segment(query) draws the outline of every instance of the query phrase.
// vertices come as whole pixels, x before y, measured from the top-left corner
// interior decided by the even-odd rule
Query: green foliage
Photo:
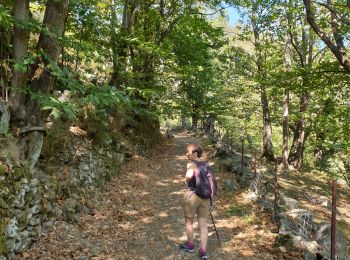
[[[234,216],[244,216],[245,214],[245,209],[239,205],[231,205],[228,210],[228,214]]]
[[[213,55],[218,48],[224,44],[222,37],[222,29],[213,27],[209,22],[202,18],[194,16],[181,20],[170,36],[166,44],[173,52],[174,67],[172,67],[175,72],[172,76],[173,78],[173,85],[169,90],[168,94],[172,101],[164,103],[167,107],[169,106],[186,116],[191,116],[195,114],[202,118],[207,113],[218,112],[220,107],[218,98],[221,97],[220,90],[221,85],[216,82],[214,76]],[[169,113],[165,116],[170,116],[171,112],[167,110]]]
[[[53,118],[58,119],[61,115],[63,112],[69,119],[73,119],[75,118],[78,111],[75,105],[69,102],[60,101],[58,98],[45,96],[46,98],[47,99],[42,98],[40,101],[42,105],[42,110],[50,110],[53,117]]]
[[[348,150],[347,154],[343,154],[342,152],[332,153],[333,154],[328,154],[322,158],[322,159],[318,164],[319,169],[323,170],[324,171],[332,178],[341,179],[345,180],[348,186],[350,187],[350,163],[349,156],[350,154]]]
[[[29,66],[33,64],[35,62],[36,56],[34,55],[28,55],[28,56],[22,59],[23,60],[16,60],[18,61],[14,62],[13,67],[15,71],[23,72],[23,73],[28,71]]]
[[[259,219],[254,215],[256,214],[250,214],[248,215],[243,216],[242,220],[244,224],[248,225],[253,224]]]
[[[5,8],[5,6],[1,5],[0,5],[0,28],[5,29],[3,30],[8,30],[13,24],[13,18],[12,18],[10,10]]]
[[[241,23],[234,28],[229,26],[226,19],[220,13],[209,18],[202,14],[209,9],[215,9],[222,1],[213,0],[199,1],[171,1],[164,6],[147,1],[137,1],[132,5],[124,6],[127,1],[113,1],[71,0],[63,39],[53,35],[42,25],[45,9],[45,1],[30,1],[31,18],[25,22],[13,21],[12,1],[5,1],[0,7],[1,48],[4,53],[1,74],[2,79],[12,71],[30,72],[30,68],[37,62],[56,78],[55,91],[48,93],[39,93],[27,86],[17,90],[38,100],[44,110],[49,111],[54,118],[78,120],[88,111],[89,117],[96,121],[96,125],[107,131],[111,116],[119,109],[124,113],[122,125],[126,128],[135,127],[146,118],[157,123],[159,117],[186,122],[191,119],[204,121],[210,113],[237,143],[243,138],[250,150],[261,146],[263,120],[261,102],[261,88],[266,91],[273,128],[273,138],[276,156],[281,154],[284,90],[288,88],[290,94],[289,117],[291,143],[296,125],[304,118],[307,140],[304,150],[304,162],[310,165],[316,165],[314,154],[317,149],[322,150],[324,156],[319,167],[335,174],[341,174],[348,163],[341,159],[348,154],[350,113],[349,108],[349,74],[341,72],[341,67],[330,51],[324,45],[306,23],[303,3],[299,1],[284,2],[276,1],[225,1],[239,8],[243,17]],[[13,56],[10,35],[14,23],[30,33],[28,50],[24,58],[7,66],[7,61]],[[40,50],[36,48],[39,34],[48,35],[58,40],[64,49],[58,63],[53,62]],[[348,17],[349,9],[335,4],[334,11],[338,16],[338,27],[344,42],[344,52],[349,53],[349,27],[340,18]],[[318,13],[317,22],[326,33],[330,33],[329,10],[322,5],[314,6]],[[292,67],[288,73],[285,67],[285,37],[287,33],[292,35],[293,44],[291,52]],[[300,100],[304,95],[309,97],[306,111],[301,112]],[[12,79],[6,76],[7,83]]]

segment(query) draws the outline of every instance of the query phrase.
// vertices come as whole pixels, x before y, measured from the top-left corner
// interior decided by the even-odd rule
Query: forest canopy
[[[224,130],[224,134],[238,142],[242,137],[251,149],[258,149],[262,157],[270,161],[281,158],[285,167],[300,168],[307,165],[325,170],[349,181],[350,163],[350,93],[349,88],[350,63],[349,59],[350,13],[349,1],[290,0],[286,1],[226,1],[206,0],[202,1],[184,0],[107,0],[49,0],[45,1],[23,0],[3,0],[0,6],[0,82],[2,107],[9,106],[11,117],[9,126],[2,122],[0,128],[3,135],[25,127],[44,127],[48,120],[69,120],[80,123],[87,114],[107,131],[111,117],[118,117],[120,128],[134,126],[141,120],[179,122],[182,126],[197,130],[213,124]],[[233,27],[228,22],[228,8],[234,8],[241,16],[241,20]]]

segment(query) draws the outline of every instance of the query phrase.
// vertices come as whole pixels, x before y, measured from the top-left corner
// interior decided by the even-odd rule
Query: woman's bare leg
[[[198,220],[200,235],[200,241],[201,247],[202,249],[206,249],[207,247],[208,235],[207,218],[199,218]]]
[[[185,229],[188,241],[188,242],[193,243],[193,218],[185,217]]]

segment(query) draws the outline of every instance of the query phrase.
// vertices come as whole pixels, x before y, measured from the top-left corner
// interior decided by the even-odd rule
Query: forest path
[[[185,155],[185,148],[188,143],[195,142],[204,144],[204,159],[210,159],[214,151],[210,145],[205,145],[206,140],[198,138],[186,133],[176,135],[171,142],[157,146],[150,157],[144,157],[136,156],[123,166],[120,174],[103,187],[97,198],[93,199],[96,209],[93,215],[82,215],[78,223],[72,225],[62,221],[57,221],[50,232],[42,236],[31,248],[20,255],[20,259],[68,259],[87,260],[110,259],[198,259],[198,253],[193,254],[180,251],[178,245],[186,240],[184,229],[184,220],[181,206],[185,186],[183,180],[187,159]],[[210,218],[208,249],[210,259],[279,259],[272,248],[273,242],[273,235],[257,225],[243,223],[241,217],[234,217],[227,214],[227,207],[237,202],[239,198],[221,193],[216,201],[218,205],[213,214],[220,237],[223,243],[223,247],[218,247],[216,236]],[[197,225],[195,225],[195,243],[198,249],[199,242]],[[265,225],[264,221],[260,218],[261,225]]]

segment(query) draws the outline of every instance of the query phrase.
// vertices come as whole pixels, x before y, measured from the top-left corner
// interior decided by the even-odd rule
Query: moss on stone
[[[0,196],[0,209],[8,209],[9,207],[5,200],[4,200],[2,196]]]
[[[33,201],[33,197],[32,193],[29,193],[27,192],[24,197],[25,203],[29,205]]]
[[[293,242],[291,236],[288,234],[280,234],[276,236],[275,241],[275,245],[276,247],[285,246],[287,248],[292,248],[293,246]]]
[[[1,216],[0,217],[0,256],[4,256],[7,257],[8,255],[8,248],[7,244],[6,231],[7,223],[6,219]]]
[[[47,214],[48,212],[48,201],[46,197],[42,195],[40,201],[41,210],[41,214]]]
[[[58,153],[65,152],[69,139],[69,122],[57,122],[57,126],[53,127],[47,132],[47,136],[44,140],[44,141],[41,153],[45,160],[48,160],[58,154]]]
[[[19,227],[19,231],[23,231],[29,224],[30,221],[29,216],[30,210],[27,204],[24,210],[23,210],[21,214],[17,216],[18,218]]]
[[[16,178],[14,179],[18,179],[16,180],[26,177],[30,177],[29,170],[30,169],[26,166],[22,167],[15,167],[13,172],[12,176]]]
[[[0,176],[2,176],[6,175],[7,171],[7,169],[4,165],[0,164]]]

